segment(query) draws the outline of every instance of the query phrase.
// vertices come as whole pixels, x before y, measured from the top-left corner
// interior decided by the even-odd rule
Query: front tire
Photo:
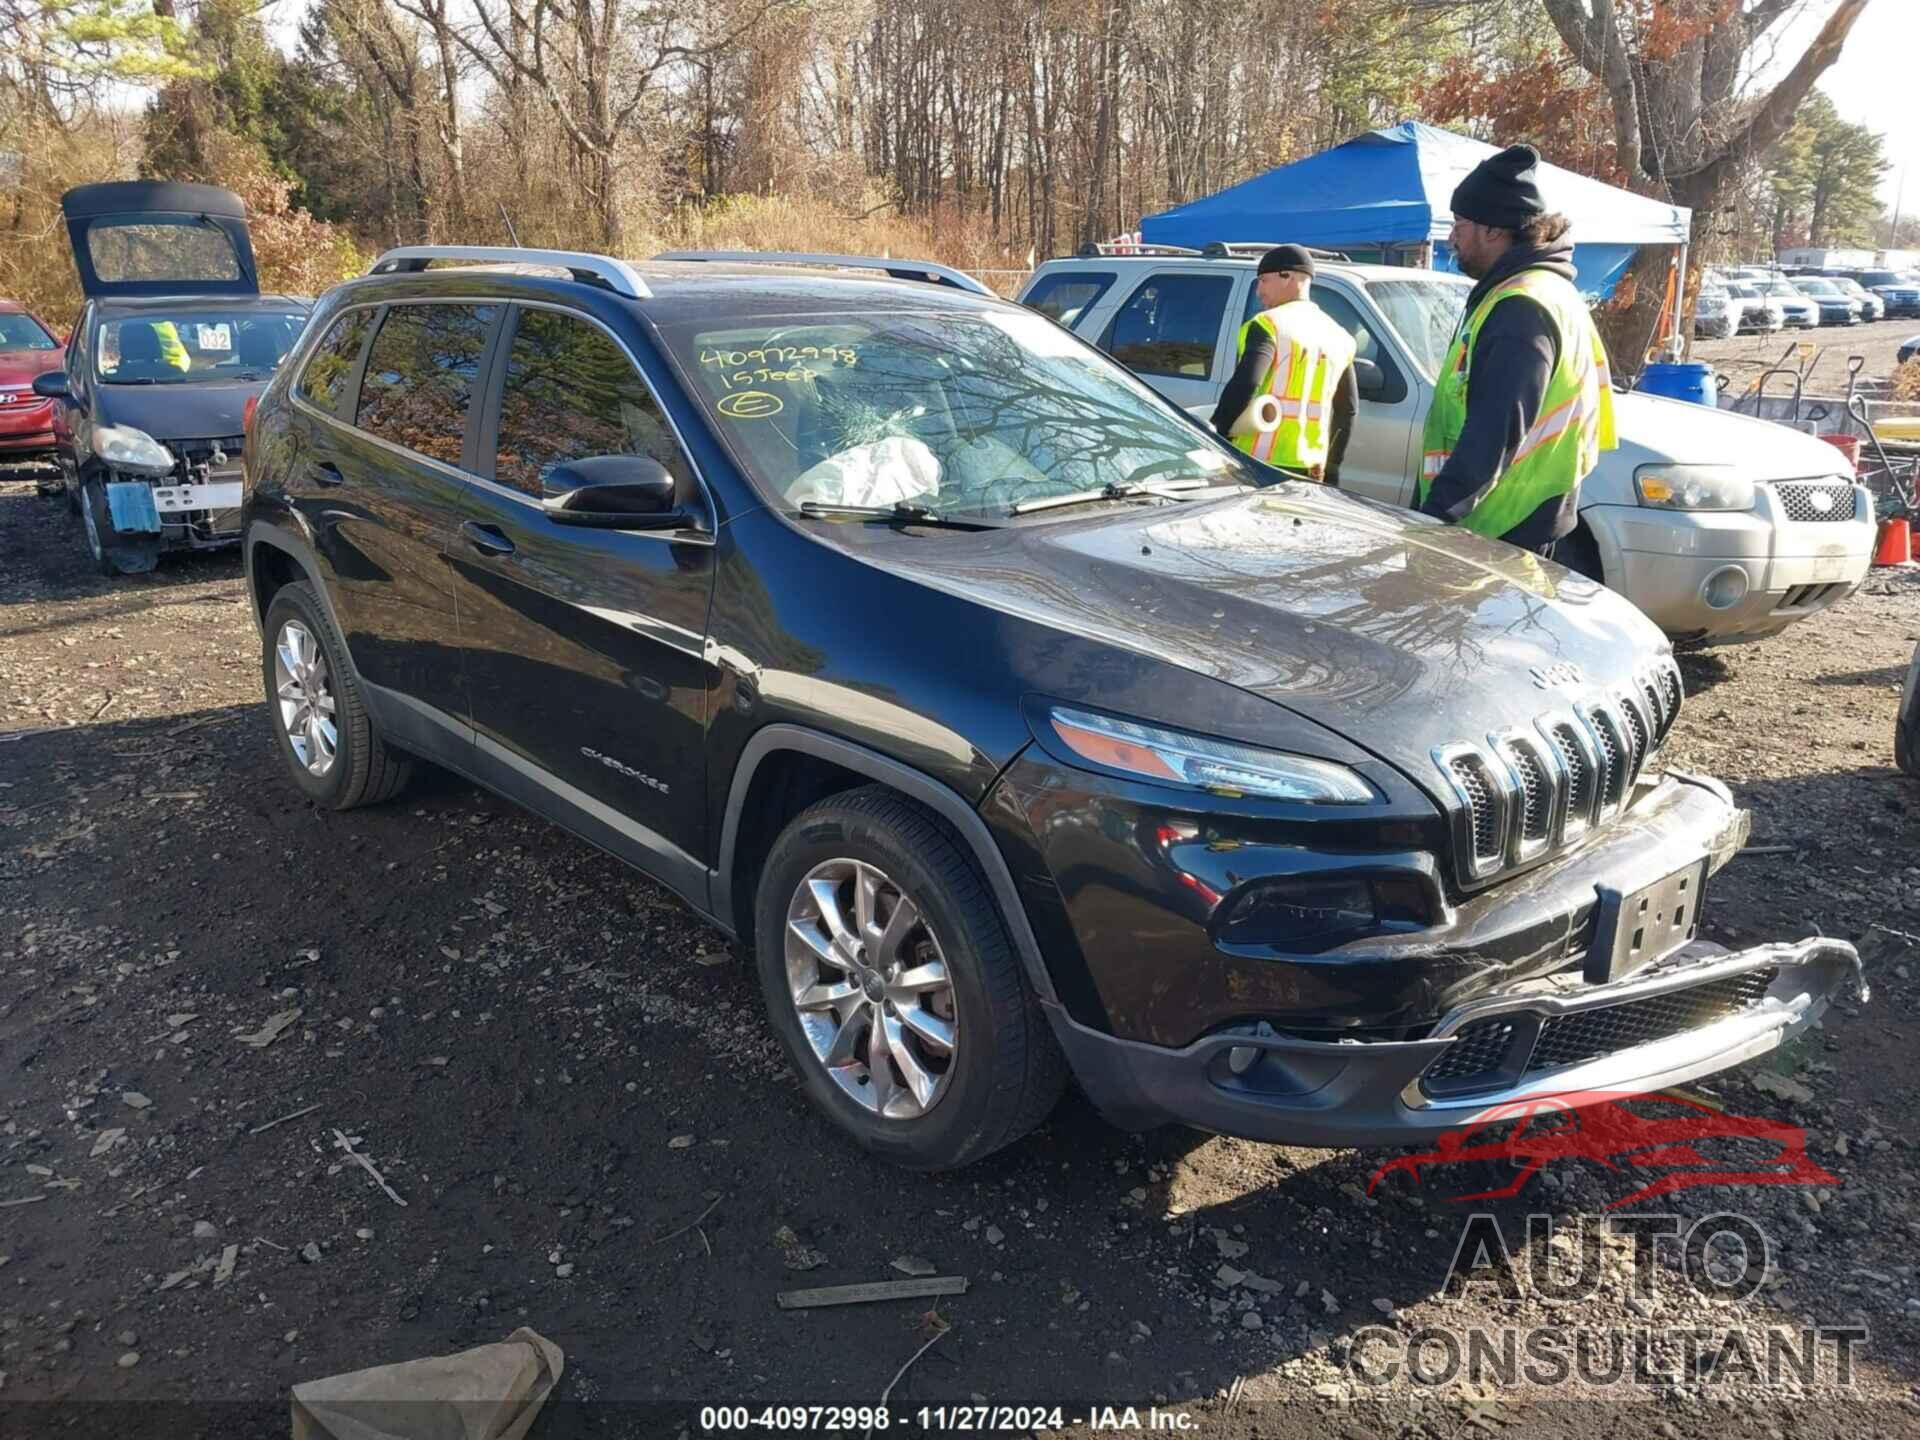
[[[147,573],[156,568],[159,556],[159,539],[142,536],[125,537],[113,528],[111,514],[101,481],[87,481],[80,489],[78,507],[82,520],[84,538],[93,567],[104,576]]]
[[[411,759],[386,743],[367,708],[345,656],[345,647],[310,585],[296,582],[275,593],[263,623],[263,679],[277,747],[295,784],[316,803],[337,811],[391,800],[410,777]]]
[[[961,844],[930,811],[877,784],[830,797],[797,816],[777,839],[759,877],[755,918],[756,958],[768,1015],[810,1100],[863,1147],[909,1169],[940,1170],[963,1166],[1021,1138],[1047,1118],[1065,1086],[1066,1064],[1024,974],[991,891]]]

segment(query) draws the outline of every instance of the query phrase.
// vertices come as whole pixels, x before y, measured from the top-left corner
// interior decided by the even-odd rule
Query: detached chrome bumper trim
[[[1411,1109],[1473,1111],[1537,1095],[1582,1090],[1656,1089],[1721,1069],[1769,1049],[1819,1015],[1849,979],[1862,1004],[1872,996],[1857,949],[1848,942],[1817,937],[1729,954],[1714,946],[1696,943],[1654,967],[1613,984],[1557,993],[1547,988],[1471,1002],[1447,1014],[1429,1038],[1446,1041],[1470,1025],[1495,1017],[1523,1013],[1549,1019],[1613,1007],[1658,995],[1676,993],[1768,968],[1779,971],[1764,997],[1744,1010],[1665,1038],[1626,1047],[1577,1065],[1536,1072],[1505,1089],[1455,1097],[1427,1096],[1417,1079],[1402,1098]]]

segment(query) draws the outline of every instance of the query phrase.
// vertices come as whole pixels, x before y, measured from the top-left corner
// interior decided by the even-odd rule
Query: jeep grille
[[[1678,715],[1683,688],[1677,667],[1665,657],[1628,687],[1537,716],[1531,729],[1489,736],[1484,744],[1466,742],[1435,748],[1434,757],[1456,800],[1455,831],[1461,881],[1475,886],[1576,842],[1592,829],[1611,821],[1627,802],[1642,771],[1667,738]]]

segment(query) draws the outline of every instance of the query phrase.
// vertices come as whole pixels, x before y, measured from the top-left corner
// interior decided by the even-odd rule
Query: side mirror
[[[35,395],[46,399],[68,400],[72,398],[66,374],[61,371],[49,371],[36,376],[32,383],[32,389]]]
[[[1361,398],[1378,400],[1384,393],[1387,385],[1384,374],[1377,362],[1357,357],[1353,362],[1357,390]]]
[[[640,530],[680,528],[692,522],[686,512],[675,506],[676,480],[662,464],[646,456],[613,455],[582,458],[557,464],[548,473],[543,483],[548,493],[542,503],[543,511],[556,523],[600,528]]]

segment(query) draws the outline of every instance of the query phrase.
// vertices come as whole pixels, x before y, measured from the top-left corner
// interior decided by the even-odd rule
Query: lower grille
[[[1853,488],[1849,483],[1837,482],[1793,482],[1777,483],[1772,487],[1789,520],[1811,523],[1850,521],[1855,518],[1855,500]]]
[[[1531,1011],[1514,1012],[1467,1024],[1454,1033],[1454,1042],[1427,1071],[1421,1084],[1431,1095],[1446,1096],[1505,1088],[1522,1080],[1679,1035],[1740,1013],[1758,1003],[1776,978],[1778,969],[1768,966],[1683,989],[1565,1014],[1543,1016]]]
[[[1450,1088],[1457,1082],[1469,1082],[1485,1073],[1498,1071],[1506,1057],[1515,1029],[1511,1019],[1491,1019],[1462,1029],[1442,1055],[1426,1072],[1424,1083],[1430,1091]]]
[[[1776,612],[1815,608],[1831,602],[1845,587],[1844,583],[1835,583],[1803,585],[1789,588],[1775,608]]]
[[[1770,966],[1690,988],[1545,1019],[1526,1069],[1528,1074],[1571,1066],[1618,1051],[1672,1037],[1737,1013],[1761,999],[1777,974]]]

